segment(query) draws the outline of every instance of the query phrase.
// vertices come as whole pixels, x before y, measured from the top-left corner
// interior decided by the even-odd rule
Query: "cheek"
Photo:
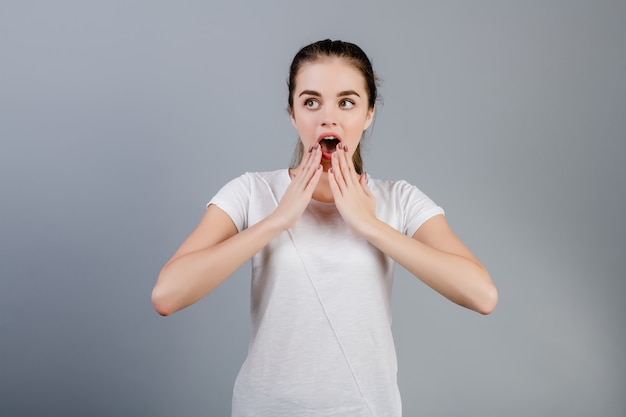
[[[304,133],[315,129],[316,123],[315,125],[315,120],[311,117],[306,117],[306,115],[296,115],[296,118],[292,120],[297,130]]]
[[[367,121],[368,120],[361,116],[353,119],[350,124],[350,128],[349,126],[351,132],[357,132],[359,135],[366,129],[367,125]]]

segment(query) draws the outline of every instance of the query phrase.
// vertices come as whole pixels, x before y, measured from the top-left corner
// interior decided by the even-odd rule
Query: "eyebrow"
[[[337,96],[338,97],[353,95],[355,95],[360,98],[360,96],[356,91],[352,90],[346,90],[338,93]],[[298,98],[299,97],[303,95],[309,95],[316,96],[320,97],[322,95],[318,92],[313,90],[304,90],[299,94]]]

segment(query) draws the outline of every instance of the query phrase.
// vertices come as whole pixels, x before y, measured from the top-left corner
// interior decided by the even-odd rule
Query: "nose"
[[[329,108],[325,108],[322,117],[321,122],[322,126],[335,126],[337,125],[337,121],[335,111],[335,109]]]

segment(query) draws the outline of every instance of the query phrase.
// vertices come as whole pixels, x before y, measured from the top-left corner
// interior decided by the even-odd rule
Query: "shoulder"
[[[445,214],[444,210],[422,191],[419,188],[405,180],[386,180],[374,179],[368,176],[368,185],[376,198],[377,210],[377,214],[382,218],[389,219],[390,223],[397,222],[397,229],[410,236],[426,221],[432,217],[439,214]]]
[[[384,199],[401,200],[411,196],[419,198],[429,198],[418,187],[405,180],[388,180],[372,178],[368,175],[367,182],[368,180],[368,185],[372,191],[376,196]]]
[[[278,170],[270,171],[248,172],[244,173],[242,176],[247,178],[249,181],[257,183],[260,182],[265,182],[271,184],[279,183],[284,181],[289,178],[289,174],[287,169],[282,169]]]
[[[260,172],[246,172],[234,178],[233,178],[224,185],[225,188],[229,188],[236,187],[245,188],[249,190],[257,188],[260,186],[267,187],[267,184],[273,185],[285,181],[286,176],[288,179],[288,171],[285,169],[281,170]]]
[[[289,176],[287,170],[283,170],[264,172],[247,172],[230,180],[213,196],[207,204],[207,207],[213,204],[217,206],[229,215],[239,231],[245,229],[251,221],[256,219],[256,214],[265,215],[275,208],[277,191],[284,187],[280,184],[286,183]]]
[[[261,200],[267,200],[271,202],[279,201],[286,188],[289,184],[291,180],[287,169],[259,172],[247,172],[231,180],[218,192],[218,196],[224,196],[224,198],[237,198],[245,201],[249,203]]]

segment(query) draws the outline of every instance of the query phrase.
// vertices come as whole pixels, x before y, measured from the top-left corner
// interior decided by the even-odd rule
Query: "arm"
[[[250,227],[238,233],[235,225],[227,214],[215,205],[210,205],[197,227],[162,269],[152,292],[152,302],[155,309],[160,315],[169,315],[198,301],[213,290],[275,237],[293,225],[305,210],[321,175],[322,170],[320,165],[321,153],[318,148],[308,154],[299,173],[292,180],[275,211],[266,218]]]
[[[338,148],[333,157],[332,168],[329,179],[336,206],[349,226],[388,256],[392,258],[429,286],[453,302],[483,314],[488,314],[494,309],[497,302],[497,291],[487,271],[452,231],[443,215],[434,216],[428,220],[410,237],[405,235],[375,217],[375,198],[367,186],[364,174],[360,177],[356,174],[347,150]]]
[[[229,216],[215,205],[210,205],[204,215],[201,222],[162,269],[152,292],[152,303],[158,313],[165,316],[195,303],[213,290],[283,230],[280,223],[269,217],[239,233]]]
[[[379,220],[363,228],[361,233],[371,243],[404,267],[430,287],[453,302],[482,314],[488,314],[492,312],[497,302],[497,291],[487,271],[452,231],[443,215],[436,215],[425,222],[415,233],[412,238],[405,235]]]

